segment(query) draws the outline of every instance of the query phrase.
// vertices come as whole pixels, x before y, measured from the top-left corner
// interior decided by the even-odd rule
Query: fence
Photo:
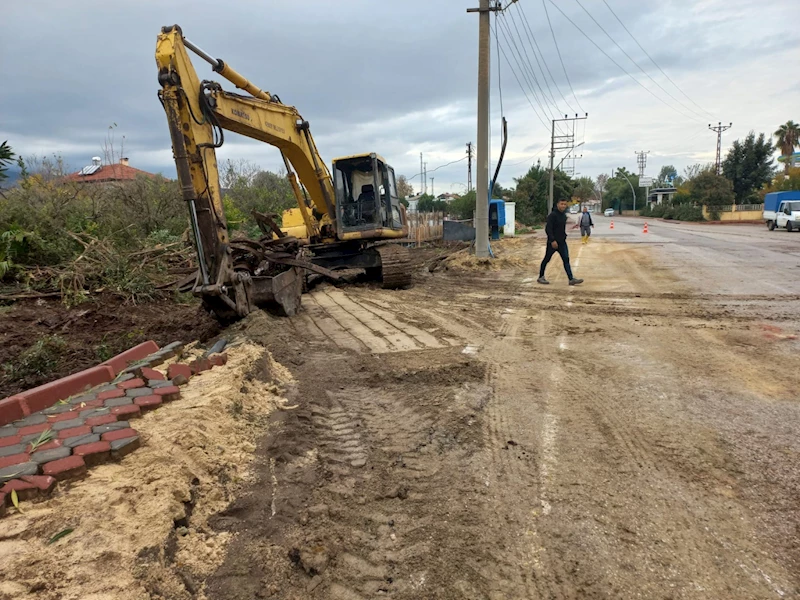
[[[736,205],[714,206],[703,206],[703,215],[707,220],[711,220],[712,212],[716,211],[719,216],[719,221],[732,222],[757,222],[762,220],[763,204],[756,204],[754,205]]]
[[[428,212],[424,213],[416,212],[408,212],[407,216],[409,231],[407,240],[417,243],[436,240],[441,240],[443,237],[443,230],[444,212]]]

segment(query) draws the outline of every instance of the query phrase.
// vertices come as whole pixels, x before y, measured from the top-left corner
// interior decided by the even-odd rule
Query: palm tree
[[[790,167],[794,167],[794,157],[793,159],[794,148],[800,144],[800,125],[790,120],[785,124],[781,125],[777,131],[773,134],[777,139],[777,145],[780,149],[782,153],[787,159],[785,165],[786,173]]]

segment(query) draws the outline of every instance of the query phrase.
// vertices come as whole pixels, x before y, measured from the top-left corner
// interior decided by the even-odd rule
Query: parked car
[[[607,208],[604,212],[604,216],[609,217],[614,216],[614,209],[612,208]]]
[[[578,212],[578,206],[576,205],[574,205],[570,207],[570,213],[573,214],[577,214]]]
[[[763,219],[770,230],[774,230],[776,227],[785,228],[789,231],[796,229],[800,229],[800,191],[789,191],[787,192],[775,192],[766,194],[764,204]]]

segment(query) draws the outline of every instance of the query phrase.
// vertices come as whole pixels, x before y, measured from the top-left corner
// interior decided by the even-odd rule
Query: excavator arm
[[[225,129],[276,146],[283,156],[292,188],[305,226],[305,243],[336,239],[335,197],[330,174],[316,147],[308,125],[294,107],[283,105],[278,98],[256,87],[222,61],[211,57],[184,38],[179,26],[162,28],[157,40],[156,59],[161,87],[159,96],[166,113],[182,196],[188,206],[198,253],[199,273],[193,291],[206,300],[217,314],[231,312],[230,317],[243,317],[253,308],[255,296],[271,303],[281,290],[275,289],[291,278],[280,274],[281,281],[258,281],[262,290],[253,290],[253,269],[248,273],[237,265],[228,232],[220,188],[216,149],[222,145]],[[200,80],[189,58],[189,48],[211,64],[213,69],[250,96],[223,91],[218,83]],[[306,191],[321,220],[314,218],[306,201]],[[284,307],[284,312],[294,313],[293,301]],[[269,258],[268,254],[261,252],[258,258]],[[301,190],[295,171],[304,185]]]

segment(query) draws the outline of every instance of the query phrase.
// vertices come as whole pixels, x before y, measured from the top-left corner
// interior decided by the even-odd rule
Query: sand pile
[[[207,518],[226,507],[239,487],[253,479],[250,468],[256,441],[265,431],[267,416],[283,403],[274,384],[266,384],[247,375],[255,368],[279,377],[281,373],[261,346],[245,343],[228,348],[228,364],[203,373],[182,388],[182,398],[131,422],[142,436],[143,446],[118,463],[94,467],[84,480],[59,487],[51,498],[38,503],[23,502],[23,514],[10,514],[0,522],[0,598],[84,600],[115,599],[128,600],[164,597],[175,599],[204,597],[197,583],[220,564],[229,536],[213,532],[207,525]],[[50,545],[47,541],[67,528],[74,531]]]

